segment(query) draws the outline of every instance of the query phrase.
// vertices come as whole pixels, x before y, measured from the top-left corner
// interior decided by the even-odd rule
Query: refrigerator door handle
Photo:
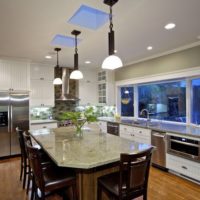
[[[10,133],[11,130],[10,127],[11,122],[10,117],[10,106],[8,104],[8,127],[7,125],[8,129],[8,133]]]
[[[10,132],[14,131],[13,130],[13,120],[12,122],[13,118],[13,107],[14,106],[10,105]]]

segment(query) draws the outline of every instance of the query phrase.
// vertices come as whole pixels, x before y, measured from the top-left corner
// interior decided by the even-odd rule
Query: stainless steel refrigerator
[[[24,130],[29,130],[29,96],[28,92],[0,92],[0,157],[10,156],[20,154],[20,148],[18,138],[16,131],[16,127],[20,127],[18,128]]]

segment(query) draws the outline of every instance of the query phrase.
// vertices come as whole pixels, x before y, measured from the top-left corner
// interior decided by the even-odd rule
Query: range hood
[[[69,94],[69,69],[65,67],[62,67],[62,92],[60,97],[55,100],[58,101],[79,101],[80,99],[75,96],[71,94]]]

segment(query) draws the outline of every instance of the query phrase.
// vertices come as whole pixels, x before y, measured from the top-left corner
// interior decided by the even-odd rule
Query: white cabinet
[[[31,79],[34,80],[52,80],[53,82],[54,76],[54,67],[48,65],[40,64],[31,64],[31,70],[30,68],[31,75]]]
[[[114,72],[112,71],[102,71],[98,72],[98,103],[103,104],[110,105],[108,106],[113,106],[115,103],[115,95],[114,78]]]
[[[37,80],[31,80],[31,91],[30,100],[30,104],[32,107],[43,106],[53,107],[54,105],[54,98],[55,100],[54,93],[54,86],[52,82],[53,81]]]
[[[97,90],[97,71],[95,70],[85,70],[83,71],[82,71],[84,78],[80,80],[79,81],[79,99],[80,97],[79,105],[96,105],[98,103]]]
[[[30,67],[29,63],[25,62],[14,61],[0,60],[0,90],[29,90],[30,88]]]
[[[178,157],[173,155],[167,154],[166,159],[166,167],[171,170],[179,173],[192,178],[197,180],[200,181],[200,163],[198,163],[188,160]]]
[[[107,122],[103,121],[98,121],[98,124],[102,133],[107,133]]]
[[[151,144],[151,130],[149,129],[147,129],[136,127],[131,126],[123,125],[120,124],[120,137],[121,137],[131,140],[135,141],[140,143]]]
[[[31,124],[30,126],[30,130],[35,130],[47,128],[57,128],[57,123],[56,122],[52,122],[52,123],[36,124]]]
[[[32,64],[31,67],[31,80],[30,87],[31,91],[30,98],[30,106],[35,107],[45,106],[50,107],[54,107],[55,103],[55,98],[53,81],[54,77],[54,69],[52,66],[37,64]]]

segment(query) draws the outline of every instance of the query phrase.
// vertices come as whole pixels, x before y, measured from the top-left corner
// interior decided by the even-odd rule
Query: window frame
[[[166,74],[159,74],[151,76],[141,77],[136,78],[122,81],[117,81],[116,84],[116,92],[117,96],[116,101],[117,108],[116,106],[116,110],[121,116],[121,107],[119,106],[121,98],[119,94],[120,88],[120,87],[124,87],[126,85],[133,85],[134,89],[134,117],[131,118],[138,119],[143,119],[144,121],[144,118],[139,118],[138,115],[138,86],[141,85],[157,83],[173,82],[182,80],[186,81],[186,123],[182,122],[178,122],[163,120],[152,119],[152,121],[156,121],[174,124],[185,125],[200,126],[191,122],[192,118],[191,120],[192,114],[192,80],[195,79],[200,79],[200,67],[194,67],[189,69],[181,70]],[[153,77],[155,78],[153,81]]]

